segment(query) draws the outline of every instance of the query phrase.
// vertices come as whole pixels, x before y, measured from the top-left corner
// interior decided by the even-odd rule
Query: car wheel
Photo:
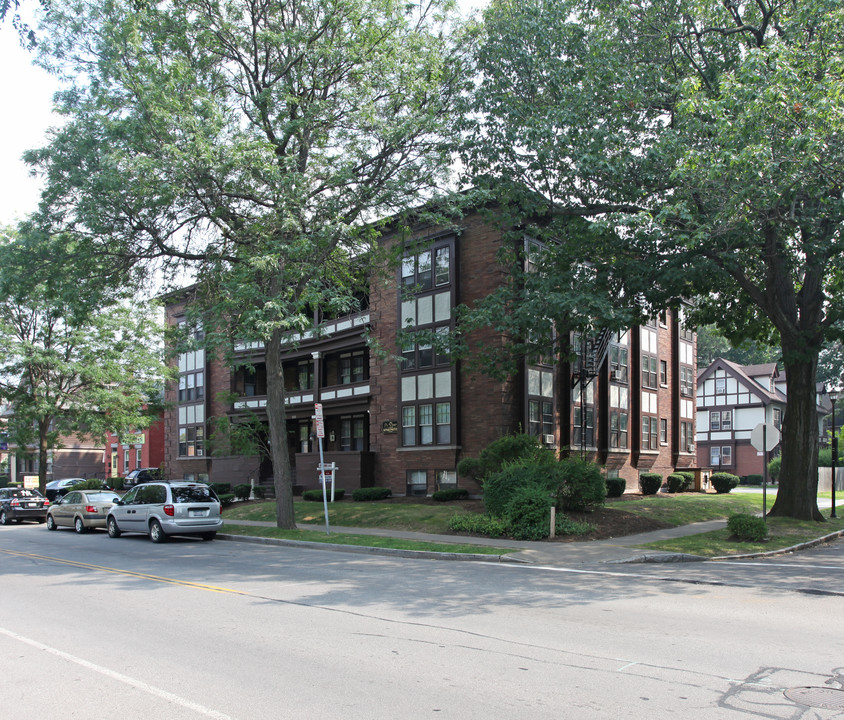
[[[5,525],[9,524],[9,519],[6,511],[2,510],[1,512],[0,510],[0,525]]]
[[[57,530],[57,526],[54,519],[52,515],[48,515],[46,519],[46,526],[48,530],[53,531]]]
[[[153,543],[161,543],[166,542],[167,536],[164,532],[160,524],[157,520],[153,519],[150,523],[149,530],[149,537]]]
[[[119,538],[122,534],[120,530],[114,517],[108,517],[107,524],[107,529],[109,537],[114,538]]]
[[[213,540],[216,536],[216,531],[211,531],[209,532],[201,533],[201,537],[203,541],[209,541]]]
[[[83,522],[81,518],[77,517],[74,522],[74,527],[75,531],[79,534],[86,532],[87,528],[85,527]]]

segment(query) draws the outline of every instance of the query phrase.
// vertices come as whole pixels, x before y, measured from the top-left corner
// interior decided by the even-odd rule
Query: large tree
[[[454,35],[449,5],[436,0],[413,5],[397,0],[185,0],[178,3],[82,2],[57,7],[47,16],[41,60],[78,80],[60,99],[68,120],[46,148],[29,156],[48,180],[40,220],[49,227],[74,229],[95,253],[130,260],[137,267],[188,265],[199,282],[196,298],[208,339],[230,347],[235,338],[265,343],[268,381],[267,411],[280,527],[293,527],[292,486],[286,426],[282,355],[292,334],[312,324],[315,307],[334,314],[353,308],[355,270],[378,233],[372,221],[418,204],[444,185],[466,77],[464,47]]]
[[[78,260],[76,243],[67,238],[47,237],[29,230],[20,234],[10,228],[2,232],[3,263],[0,267],[0,383],[0,399],[11,412],[6,427],[9,439],[22,451],[32,448],[37,452],[40,490],[45,491],[48,454],[72,436],[105,440],[106,431],[126,433],[149,425],[158,414],[166,372],[161,344],[163,337],[163,317],[148,305],[131,305],[130,298],[103,286],[94,279],[66,274],[68,266]]]
[[[596,274],[610,274],[626,288],[618,297],[637,298],[648,312],[688,298],[696,300],[695,323],[714,323],[730,340],[778,338],[787,379],[789,404],[784,420],[782,482],[771,514],[822,519],[816,505],[818,428],[815,385],[818,355],[825,341],[840,340],[844,295],[844,244],[841,233],[844,210],[844,10],[838,0],[670,0],[666,2],[599,0],[494,0],[485,15],[476,111],[482,122],[467,151],[466,163],[478,185],[500,188],[502,197],[544,220],[529,230],[540,236],[563,237],[573,218],[590,220],[593,228],[560,243],[559,267],[588,262]]]

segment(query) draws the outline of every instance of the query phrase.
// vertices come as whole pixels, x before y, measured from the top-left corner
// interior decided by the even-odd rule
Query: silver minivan
[[[147,534],[154,543],[165,542],[170,535],[198,535],[204,540],[212,540],[222,525],[220,499],[208,485],[188,482],[150,482],[132,488],[108,512],[106,523],[109,537],[116,538],[126,531]]]

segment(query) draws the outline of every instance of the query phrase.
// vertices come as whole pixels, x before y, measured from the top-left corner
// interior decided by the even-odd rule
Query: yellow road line
[[[11,550],[0,549],[0,553],[25,558],[57,563],[85,569],[99,571],[150,580],[157,582],[188,587],[212,592],[225,593],[249,597],[250,593],[222,587],[165,577],[114,568],[77,561]]]

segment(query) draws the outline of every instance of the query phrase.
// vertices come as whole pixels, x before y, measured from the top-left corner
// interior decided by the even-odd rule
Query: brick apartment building
[[[455,331],[455,307],[485,297],[503,281],[507,270],[496,261],[503,234],[477,213],[463,218],[459,228],[417,227],[401,266],[385,277],[374,274],[366,307],[348,318],[322,318],[323,333],[296,337],[283,361],[287,396],[287,427],[296,487],[318,487],[318,455],[313,426],[314,402],[322,402],[325,418],[324,460],[337,463],[337,487],[388,486],[397,495],[424,495],[442,487],[466,487],[473,495],[481,490],[471,478],[457,477],[456,466],[463,457],[476,457],[484,447],[502,435],[526,430],[551,447],[574,447],[606,467],[608,476],[622,477],[635,489],[640,472],[651,471],[666,475],[676,468],[694,466],[695,335],[683,328],[680,313],[666,312],[651,323],[620,334],[590,339],[582,383],[579,363],[524,364],[504,382],[471,371],[430,344],[430,335]],[[207,479],[213,482],[272,482],[272,463],[260,454],[247,457],[207,452],[210,419],[228,416],[234,423],[248,416],[266,418],[266,369],[263,346],[246,342],[235,348],[236,362],[230,367],[198,350],[178,356],[180,383],[168,389],[166,399],[173,408],[165,413],[165,472],[169,478]],[[183,322],[188,291],[166,303],[169,324]],[[471,336],[474,344],[502,343],[505,339],[490,330]],[[395,358],[385,360],[366,346],[364,330]],[[421,333],[417,343],[397,343],[398,327]],[[234,403],[223,396],[234,393]]]
[[[106,478],[124,477],[130,472],[136,469],[153,467],[158,468],[162,466],[164,459],[164,415],[163,410],[158,419],[148,427],[124,437],[119,437],[113,433],[108,433],[106,437],[106,447],[104,455],[105,473]]]

